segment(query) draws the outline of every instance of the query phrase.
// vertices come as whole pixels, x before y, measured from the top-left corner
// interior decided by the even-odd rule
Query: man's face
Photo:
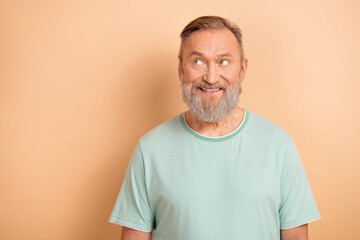
[[[246,58],[241,64],[240,46],[232,32],[225,28],[217,30],[200,30],[193,33],[184,41],[182,55],[182,64],[179,65],[179,75],[182,82],[182,90],[184,102],[188,105],[192,113],[204,121],[209,122],[216,122],[226,117],[237,105],[239,96],[241,92],[241,83],[245,75],[247,64]]]

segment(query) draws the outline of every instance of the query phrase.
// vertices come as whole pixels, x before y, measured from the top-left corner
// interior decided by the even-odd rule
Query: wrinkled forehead
[[[183,41],[182,46],[182,56],[187,57],[194,52],[200,53],[206,56],[210,56],[222,54],[227,53],[231,53],[232,55],[240,57],[240,46],[236,38],[232,32],[226,28],[219,29],[198,30],[192,33]]]

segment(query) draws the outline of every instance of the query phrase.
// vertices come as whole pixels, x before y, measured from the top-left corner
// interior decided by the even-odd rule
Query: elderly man
[[[122,240],[150,240],[153,229],[153,240],[209,240],[213,239],[242,240],[308,239],[307,223],[320,218],[308,181],[295,144],[291,136],[277,125],[246,109],[238,106],[238,101],[248,62],[244,55],[241,32],[237,26],[226,19],[214,16],[204,16],[191,21],[181,33],[181,45],[179,55],[179,77],[181,81],[184,101],[190,109],[158,126],[141,138],[132,155],[121,190],[109,221],[123,226]]]

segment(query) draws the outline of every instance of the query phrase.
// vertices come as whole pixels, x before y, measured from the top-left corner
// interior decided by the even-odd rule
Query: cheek
[[[191,69],[186,69],[184,72],[184,81],[189,83],[190,82],[194,82],[202,78],[202,76],[204,73],[200,71],[198,71]]]
[[[228,82],[228,84],[232,86],[237,84],[239,79],[239,75],[238,73],[230,72],[226,72],[228,73],[223,73],[222,75],[224,79]]]

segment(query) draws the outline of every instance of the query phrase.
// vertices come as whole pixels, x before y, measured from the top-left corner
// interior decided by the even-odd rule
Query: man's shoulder
[[[292,140],[292,138],[290,134],[281,126],[270,120],[254,112],[250,111],[248,111],[249,115],[249,119],[247,125],[248,131],[249,131],[259,136],[266,137],[264,138],[269,137],[273,139],[275,138],[278,140],[282,139],[286,141]]]
[[[158,125],[149,131],[140,138],[139,142],[143,145],[150,145],[161,142],[168,141],[169,141],[177,136],[174,135],[178,135],[183,129],[181,122],[182,113]]]

